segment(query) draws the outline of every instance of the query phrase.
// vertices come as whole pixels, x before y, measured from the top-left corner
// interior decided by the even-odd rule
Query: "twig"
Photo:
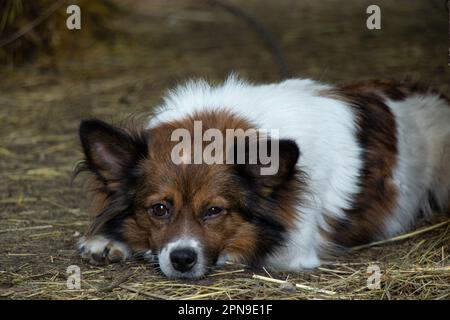
[[[450,265],[448,266],[439,267],[433,268],[426,268],[418,267],[411,270],[399,270],[397,271],[401,273],[418,272],[449,272],[450,270]]]
[[[398,241],[410,238],[418,235],[438,228],[448,224],[450,223],[450,219],[443,222],[424,228],[408,233],[388,239],[374,242],[367,244],[362,245],[353,247],[350,250],[355,251],[370,247],[379,245]]]
[[[111,284],[101,288],[100,287],[98,291],[103,292],[110,292],[114,289],[118,287],[129,279],[134,275],[134,272],[130,272],[126,274],[125,275],[114,280]]]
[[[119,286],[119,287],[126,290],[131,291],[131,292],[147,296],[153,298],[164,300],[170,300],[171,298],[171,297],[160,295],[149,293],[145,291],[141,291],[128,286],[122,285]]]
[[[294,283],[294,284],[297,288],[314,292],[319,293],[330,295],[334,295],[337,294],[336,292],[317,288],[312,287],[300,284],[298,284]],[[281,284],[289,283],[286,281],[257,275],[254,274],[252,277],[253,279],[257,279],[265,281],[270,282]]]
[[[247,271],[244,269],[241,269],[237,270],[227,271],[215,273],[208,275],[208,277],[212,277],[219,276],[227,275],[237,273],[241,273]]]
[[[49,274],[53,274],[51,273],[53,272],[49,271],[48,272],[27,276],[19,280],[22,282],[26,280],[29,280],[38,278],[49,275]]]
[[[0,230],[0,233],[12,232],[19,231],[33,230],[37,230],[44,229],[53,228],[53,226],[51,225],[45,225],[41,226],[32,226],[30,227],[14,228]]]

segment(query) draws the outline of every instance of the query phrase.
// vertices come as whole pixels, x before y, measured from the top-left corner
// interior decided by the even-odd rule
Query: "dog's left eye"
[[[224,211],[224,208],[220,207],[209,207],[205,212],[203,216],[205,220],[206,219],[211,218],[216,216]]]

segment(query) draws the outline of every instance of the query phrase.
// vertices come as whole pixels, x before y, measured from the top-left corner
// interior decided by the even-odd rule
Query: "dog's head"
[[[181,161],[174,161],[174,153],[179,143],[173,140],[173,131],[181,128],[195,136],[194,118],[203,122],[202,134],[210,127],[224,133],[228,129],[248,129],[251,124],[230,114],[214,113],[208,115],[202,114],[180,121],[162,124],[150,129],[143,129],[135,133],[115,127],[98,120],[82,121],[80,128],[80,135],[85,158],[84,167],[93,174],[94,211],[95,217],[90,232],[105,234],[116,237],[130,245],[135,252],[153,251],[158,257],[160,268],[166,276],[191,278],[202,277],[215,263],[227,260],[250,264],[257,263],[281,244],[287,229],[295,223],[295,206],[299,200],[296,196],[301,185],[301,175],[296,165],[300,150],[292,140],[278,140],[279,160],[277,172],[271,175],[261,175],[262,163],[212,163],[189,163],[186,157],[194,154],[196,139],[188,140],[193,144],[190,151],[181,151]],[[250,152],[247,146],[243,149],[234,149],[233,156],[240,152]],[[206,144],[203,140],[199,149],[204,150]],[[223,149],[218,148],[214,152],[218,155]]]

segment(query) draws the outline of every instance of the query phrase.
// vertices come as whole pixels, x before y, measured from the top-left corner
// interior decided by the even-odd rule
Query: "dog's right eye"
[[[150,213],[155,216],[161,218],[167,217],[170,213],[169,208],[165,205],[161,203],[158,203],[154,205],[149,209],[149,213]]]

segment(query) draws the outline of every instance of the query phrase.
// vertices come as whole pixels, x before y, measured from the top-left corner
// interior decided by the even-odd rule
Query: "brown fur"
[[[412,81],[408,79],[402,81],[394,80],[383,80],[374,79],[370,80],[353,81],[339,85],[340,89],[347,92],[358,92],[362,94],[375,94],[379,95],[381,94],[392,100],[396,101],[403,100],[410,96],[417,94],[434,94],[445,100],[450,104],[450,99],[442,93],[428,85]]]
[[[346,211],[347,221],[329,218],[328,222],[331,232],[322,231],[328,239],[342,246],[347,247],[371,241],[380,237],[384,222],[395,206],[397,190],[392,180],[392,172],[396,162],[397,148],[396,125],[394,116],[384,101],[383,94],[396,99],[404,98],[406,87],[402,86],[397,86],[393,83],[381,81],[368,81],[343,85],[331,90],[325,91],[321,94],[345,101],[353,108],[357,118],[359,142],[364,151],[363,160],[363,168],[360,182],[361,190],[353,200],[353,207]]]

